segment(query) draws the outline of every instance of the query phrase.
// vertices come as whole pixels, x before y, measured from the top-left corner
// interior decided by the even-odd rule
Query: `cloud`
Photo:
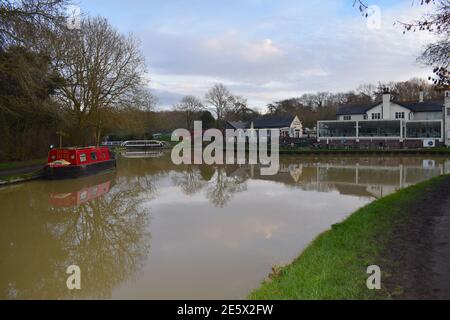
[[[299,95],[305,92],[320,91],[340,91],[353,89],[362,83],[396,80],[404,80],[417,76],[426,77],[430,71],[418,65],[416,59],[425,44],[433,40],[433,36],[426,33],[408,33],[404,35],[400,26],[392,25],[396,20],[409,21],[425,12],[422,6],[408,6],[404,2],[400,5],[387,8],[381,7],[381,25],[379,29],[368,28],[365,20],[356,12],[349,14],[339,14],[337,5],[322,11],[316,6],[279,10],[276,15],[257,20],[250,19],[249,24],[228,24],[220,31],[217,25],[224,22],[218,22],[213,31],[201,32],[199,26],[187,32],[185,26],[178,28],[173,24],[168,32],[166,27],[145,29],[136,34],[141,38],[150,69],[153,87],[156,93],[162,95],[161,103],[164,108],[183,95],[192,94],[202,96],[213,83],[222,82],[234,92],[247,98],[252,106],[262,109],[272,101]]]

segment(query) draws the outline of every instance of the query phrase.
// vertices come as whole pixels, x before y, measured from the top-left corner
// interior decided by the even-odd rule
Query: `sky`
[[[223,83],[235,94],[248,99],[249,106],[262,111],[268,103],[287,98],[296,97],[308,92],[327,91],[335,92],[355,89],[360,84],[407,80],[413,77],[427,77],[432,70],[416,63],[416,59],[426,44],[433,40],[433,36],[425,32],[403,34],[403,30],[395,21],[409,21],[424,14],[428,7],[419,6],[412,0],[368,0],[369,4],[374,6],[374,14],[368,19],[363,18],[351,0],[143,0],[79,0],[80,9],[89,15],[106,17],[123,34],[131,33],[139,40],[145,57],[150,81],[149,86],[159,103],[158,109],[169,109],[186,95],[203,96],[214,83]]]

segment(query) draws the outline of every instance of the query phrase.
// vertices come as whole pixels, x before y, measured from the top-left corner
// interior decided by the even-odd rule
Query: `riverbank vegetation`
[[[369,265],[377,265],[381,267],[382,272],[387,270],[395,263],[386,259],[387,245],[394,235],[394,229],[400,224],[407,221],[411,206],[416,201],[420,201],[425,191],[435,190],[444,179],[449,179],[449,176],[441,176],[408,188],[401,190],[396,193],[376,201],[358,210],[343,222],[333,225],[331,229],[314,240],[292,264],[279,268],[274,268],[273,272],[263,284],[248,296],[252,299],[382,299],[393,298],[397,293],[386,289],[384,284],[389,276],[389,272],[382,273],[382,290],[367,290],[366,281],[369,276],[366,272]]]

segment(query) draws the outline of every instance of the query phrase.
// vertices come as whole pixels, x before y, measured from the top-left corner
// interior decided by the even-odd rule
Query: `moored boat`
[[[44,170],[44,177],[48,179],[64,179],[77,178],[91,175],[106,171],[115,169],[116,165],[116,159],[111,154],[108,148],[104,147],[86,147],[82,148],[73,148],[53,149],[49,151],[48,162]]]
[[[141,149],[158,148],[162,148],[165,146],[164,142],[155,140],[134,140],[130,141],[126,141],[121,144],[121,146],[126,148],[127,149]]]

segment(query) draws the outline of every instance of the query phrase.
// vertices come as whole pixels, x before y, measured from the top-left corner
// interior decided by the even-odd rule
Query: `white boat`
[[[127,141],[123,142],[121,146],[126,148],[129,149],[138,149],[157,148],[163,148],[165,145],[165,143],[161,141],[153,140],[133,140],[131,141]]]

